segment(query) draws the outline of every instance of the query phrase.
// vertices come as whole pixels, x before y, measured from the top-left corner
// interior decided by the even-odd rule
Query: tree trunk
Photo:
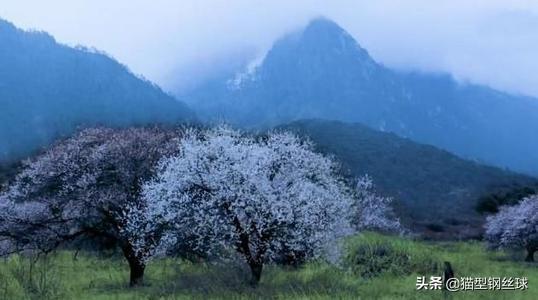
[[[250,244],[250,238],[247,232],[243,228],[237,216],[234,216],[233,220],[237,233],[239,233],[239,239],[237,245],[236,245],[238,252],[242,254],[245,258],[250,268],[252,276],[251,284],[253,287],[257,286],[261,278],[261,273],[262,275],[264,257],[267,247],[264,243],[264,236],[261,237],[262,243],[257,245],[256,249],[257,249],[256,253],[251,253]],[[250,225],[255,233],[256,231],[255,224]],[[229,211],[229,209],[226,205],[225,209]]]
[[[140,285],[143,283],[143,278],[145,269],[145,265],[136,260],[131,260],[129,261],[130,271],[130,280],[129,285],[132,287]]]
[[[130,277],[129,286],[132,287],[140,285],[143,283],[143,279],[145,268],[145,264],[141,260],[137,258],[133,249],[131,245],[127,245],[122,247],[123,254],[128,262],[130,270]]]
[[[525,261],[530,262],[534,262],[534,254],[536,250],[535,248],[528,248],[527,251],[527,255],[525,259]]]
[[[252,276],[252,280],[251,283],[253,286],[257,286],[261,278],[261,276],[263,268],[263,263],[259,262],[252,261],[248,263],[251,271]]]

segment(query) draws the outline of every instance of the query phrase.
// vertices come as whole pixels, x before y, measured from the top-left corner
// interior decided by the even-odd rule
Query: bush
[[[431,250],[412,241],[393,236],[382,236],[378,234],[369,233],[365,233],[348,240],[346,247],[347,249],[344,261],[345,267],[355,275],[365,278],[370,278],[384,274],[401,275],[407,275],[412,273],[427,274],[431,274],[440,273],[441,267],[441,260],[433,255]]]

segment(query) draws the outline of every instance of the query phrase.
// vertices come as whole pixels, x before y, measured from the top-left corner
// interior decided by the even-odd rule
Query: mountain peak
[[[341,53],[347,52],[350,54],[355,55],[359,54],[360,57],[370,59],[368,52],[360,46],[352,36],[335,22],[325,17],[318,17],[311,20],[304,29],[301,34],[301,39],[305,42],[311,41],[315,43],[318,48],[325,50],[332,50]]]
[[[335,22],[324,17],[318,17],[313,19],[301,30],[286,35],[275,43],[264,59],[263,66],[266,75],[280,76],[284,68],[286,73],[290,73],[297,74],[301,73],[321,78],[335,75],[320,71],[322,70],[337,70],[336,65],[344,68],[352,66],[357,69],[361,69],[365,76],[377,69],[377,65],[365,49],[361,48],[354,38]]]
[[[310,31],[315,33],[338,34],[345,33],[345,30],[332,20],[322,16],[311,19],[304,29],[304,32]]]

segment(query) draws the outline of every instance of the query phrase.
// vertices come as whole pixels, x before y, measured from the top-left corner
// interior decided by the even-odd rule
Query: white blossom
[[[534,252],[538,251],[538,194],[524,198],[519,204],[512,206],[505,206],[501,207],[498,213],[487,218],[485,237],[486,240],[492,248],[504,247],[505,248],[514,247],[526,249],[528,254],[526,259],[532,262]]]
[[[353,224],[361,230],[378,230],[386,232],[402,232],[403,230],[402,226],[399,220],[395,215],[391,206],[393,201],[393,199],[389,197],[384,197],[375,193],[374,184],[372,178],[367,175],[357,178],[355,186],[355,203],[354,201],[355,216],[353,219]]]
[[[330,159],[313,151],[312,144],[288,133],[273,133],[258,137],[249,136],[225,127],[203,131],[189,130],[181,140],[179,154],[162,160],[159,164],[157,176],[143,186],[143,195],[147,202],[144,214],[131,212],[132,216],[151,220],[152,231],[159,227],[167,229],[168,233],[162,242],[170,244],[187,241],[194,250],[209,254],[221,253],[233,248],[243,255],[253,272],[254,278],[265,262],[273,260],[284,251],[302,253],[315,257],[321,254],[323,246],[348,233],[350,229],[348,222],[352,203],[351,194],[337,174],[338,166]],[[132,230],[141,230],[135,226]]]

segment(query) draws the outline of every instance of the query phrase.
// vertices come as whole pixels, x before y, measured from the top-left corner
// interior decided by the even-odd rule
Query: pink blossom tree
[[[144,203],[141,199],[143,182],[152,176],[156,163],[164,156],[175,154],[179,143],[173,139],[179,136],[177,131],[153,128],[108,129],[102,128],[85,130],[55,145],[44,153],[24,163],[24,168],[7,191],[0,196],[0,205],[3,209],[0,215],[0,234],[4,252],[10,252],[32,249],[46,252],[51,251],[60,245],[81,240],[103,241],[119,246],[130,266],[130,285],[136,285],[142,282],[145,266],[145,255],[151,251],[157,239],[156,233],[145,231],[143,236],[137,235],[136,252],[132,242],[133,238],[122,229],[126,224],[124,212],[126,207],[138,207]]]

